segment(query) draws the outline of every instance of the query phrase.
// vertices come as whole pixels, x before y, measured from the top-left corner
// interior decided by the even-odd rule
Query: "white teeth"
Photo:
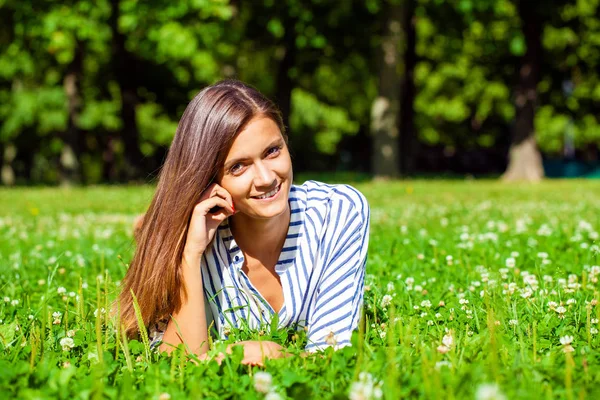
[[[255,198],[262,199],[263,199],[274,196],[279,190],[280,187],[278,186],[272,191],[267,193],[267,194],[260,196],[259,196]]]

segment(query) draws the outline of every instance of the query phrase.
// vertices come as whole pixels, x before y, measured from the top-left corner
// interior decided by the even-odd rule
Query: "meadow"
[[[143,212],[152,197],[153,187],[28,188],[0,189],[0,392],[3,398],[149,398],[165,400],[183,398],[242,398],[246,399],[319,398],[377,399],[420,398],[479,399],[600,398],[600,237],[600,183],[589,181],[550,181],[535,185],[509,185],[493,181],[436,181],[362,182],[354,184],[368,197],[371,207],[371,226],[363,324],[353,338],[353,346],[309,355],[267,361],[265,368],[240,365],[240,351],[221,362],[189,362],[181,351],[170,356],[149,350],[146,339],[126,340],[108,312],[133,251],[132,223],[137,214]],[[273,329],[259,332],[238,332],[237,337],[276,340],[292,353],[299,354],[303,347],[302,332],[295,335]],[[227,343],[214,343],[214,353]]]

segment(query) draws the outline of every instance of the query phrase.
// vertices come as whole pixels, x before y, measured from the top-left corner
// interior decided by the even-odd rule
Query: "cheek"
[[[232,198],[234,205],[236,205],[246,198],[248,194],[248,185],[244,177],[237,177],[233,179],[228,179],[222,182],[221,186],[228,191]]]

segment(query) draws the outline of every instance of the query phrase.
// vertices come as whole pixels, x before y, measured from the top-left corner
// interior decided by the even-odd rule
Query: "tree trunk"
[[[400,168],[402,175],[406,176],[414,173],[418,142],[417,143],[414,125],[414,100],[416,92],[414,81],[414,70],[416,63],[416,43],[415,18],[414,13],[416,4],[416,0],[405,0],[405,15],[403,19],[403,27],[405,31],[406,44],[404,52],[404,62],[405,72],[403,80],[401,93],[399,121],[400,131]]]
[[[399,126],[398,121],[400,106],[400,90],[402,77],[399,72],[403,58],[400,52],[403,31],[402,26],[403,6],[394,3],[385,14],[385,21],[384,32],[381,43],[381,62],[379,78],[379,93],[372,106],[371,113],[371,132],[373,137],[372,158],[372,167],[375,178],[380,179],[394,178],[399,176],[400,157],[399,150]]]
[[[111,0],[112,12],[110,19],[110,24],[112,32],[113,60],[114,73],[117,81],[120,87],[121,103],[121,119],[123,124],[121,132],[121,136],[124,146],[125,169],[124,174],[126,180],[132,180],[139,179],[144,169],[144,157],[140,150],[139,137],[139,133],[136,120],[136,105],[138,104],[137,89],[137,82],[136,59],[125,47],[125,36],[118,30],[118,23],[120,12],[120,0]]]
[[[0,172],[0,176],[2,184],[7,186],[11,186],[15,184],[15,175],[12,163],[16,157],[17,152],[17,148],[11,143],[6,143],[3,148],[2,161],[2,166]]]
[[[68,124],[67,129],[63,137],[63,149],[62,147],[59,163],[59,176],[60,184],[64,186],[81,183],[80,147],[79,144],[81,132],[77,126],[81,108],[80,80],[82,75],[83,50],[79,44],[76,50],[74,59],[69,66],[63,81],[63,85],[67,99],[68,113]]]
[[[519,77],[515,95],[516,116],[509,158],[509,164],[502,178],[508,181],[524,180],[529,181],[540,181],[544,175],[541,155],[536,145],[534,124],[537,93],[537,85],[539,81],[542,58],[542,45],[541,41],[542,27],[541,20],[536,11],[537,3],[521,0],[518,4],[518,10],[527,48],[519,70]]]

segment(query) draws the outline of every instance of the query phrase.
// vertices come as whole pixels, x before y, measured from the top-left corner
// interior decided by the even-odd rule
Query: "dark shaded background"
[[[0,156],[2,184],[82,184],[150,181],[157,174],[186,103],[205,86],[224,78],[237,78],[253,85],[277,102],[286,117],[296,171],[352,171],[378,177],[445,175],[500,175],[509,180],[538,180],[545,176],[593,176],[598,174],[600,86],[600,6],[597,0],[558,1],[472,0],[336,1],[332,0],[182,1],[89,0],[73,1],[7,1],[0,4]]]

